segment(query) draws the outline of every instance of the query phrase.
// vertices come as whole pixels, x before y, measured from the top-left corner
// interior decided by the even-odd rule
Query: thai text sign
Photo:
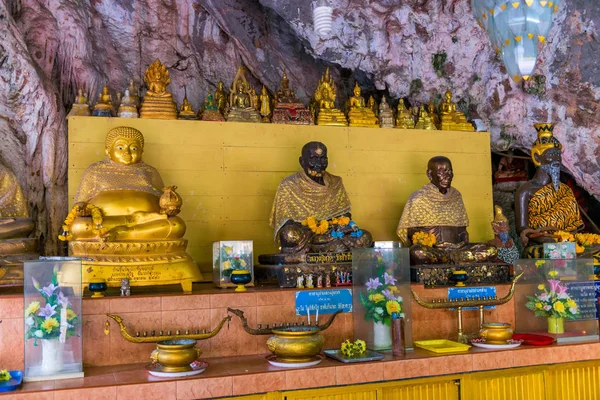
[[[296,315],[307,315],[307,310],[310,310],[311,317],[315,317],[317,309],[319,310],[319,314],[332,314],[340,309],[344,312],[352,312],[352,294],[351,289],[329,289],[325,290],[314,290],[296,291]]]
[[[594,281],[585,281],[583,282],[564,282],[567,288],[567,292],[576,303],[579,309],[579,316],[574,319],[581,320],[597,319],[597,309],[596,286]]]
[[[306,264],[321,264],[344,263],[352,263],[352,252],[337,252],[335,253],[310,253],[306,254]]]
[[[448,289],[448,299],[461,300],[473,300],[477,298],[483,299],[484,298],[494,298],[496,295],[496,286],[482,286],[480,287],[454,287]],[[462,310],[477,310],[479,307],[466,307]],[[486,306],[485,309],[495,309],[495,306]]]

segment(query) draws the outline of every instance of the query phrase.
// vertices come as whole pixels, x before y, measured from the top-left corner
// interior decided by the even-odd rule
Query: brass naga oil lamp
[[[309,362],[315,358],[321,351],[324,343],[324,337],[319,333],[328,328],[338,314],[342,312],[341,310],[336,311],[324,325],[318,325],[316,321],[314,325],[294,324],[287,323],[273,324],[271,327],[258,325],[258,328],[250,328],[242,310],[228,308],[228,311],[235,315],[241,320],[243,328],[246,332],[252,335],[273,335],[267,341],[267,347],[276,357],[277,362],[290,365]]]
[[[117,315],[111,314],[105,314],[109,317],[116,321],[119,325],[121,334],[124,339],[133,343],[157,343],[157,349],[152,352],[151,357],[153,363],[160,363],[162,372],[171,373],[178,373],[192,371],[193,367],[190,364],[197,360],[201,353],[201,349],[194,346],[198,340],[205,340],[217,335],[225,323],[231,321],[231,316],[226,316],[215,329],[209,332],[196,330],[193,334],[187,329],[183,335],[178,329],[173,335],[169,330],[165,335],[161,330],[157,336],[155,330],[151,331],[149,336],[147,331],[142,334],[138,331],[134,336],[129,333],[123,322],[123,318]],[[106,321],[105,333],[108,334],[109,321]]]

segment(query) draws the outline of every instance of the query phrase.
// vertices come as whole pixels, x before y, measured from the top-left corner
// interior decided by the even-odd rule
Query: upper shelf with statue
[[[179,110],[167,88],[172,81],[166,66],[157,59],[147,68],[144,77],[146,89],[143,98],[131,79],[123,95],[118,91],[114,98],[108,85],[103,86],[95,104],[90,108],[89,100],[93,93],[84,93],[80,87],[69,116],[95,116],[131,118],[173,119],[240,122],[364,127],[462,131],[475,131],[474,126],[454,102],[450,91],[445,92],[445,99],[436,106],[432,100],[429,104],[415,105],[406,109],[404,99],[400,99],[397,107],[392,106],[390,100],[383,96],[379,105],[372,95],[366,102],[358,82],[354,82],[354,88],[345,105],[338,103],[338,90],[328,67],[319,81],[308,107],[299,100],[290,84],[287,72],[283,71],[279,87],[270,94],[264,85],[258,90],[249,83],[244,66],[239,66],[228,91],[222,81],[218,82],[214,95],[209,92],[206,97],[197,103],[203,104],[196,113],[186,91]]]

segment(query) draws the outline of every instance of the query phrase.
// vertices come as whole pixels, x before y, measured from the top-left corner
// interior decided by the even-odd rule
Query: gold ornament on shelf
[[[227,122],[262,122],[262,119],[254,104],[258,99],[253,98],[256,94],[252,95],[251,88],[246,79],[245,74],[245,69],[240,65],[234,79],[230,94],[230,108],[227,117]]]
[[[359,127],[366,127],[379,128],[378,120],[373,110],[365,105],[365,101],[361,94],[361,90],[356,81],[353,93],[355,94],[349,99],[349,105],[348,118],[350,126]],[[373,105],[375,100],[371,97],[373,100]]]
[[[271,112],[271,100],[268,94],[267,90],[263,84],[263,86],[261,91],[260,102],[260,114],[261,114],[263,118],[263,122],[271,122],[270,118]]]
[[[196,113],[194,112],[192,104],[188,101],[187,96],[188,95],[185,95],[179,112],[178,119],[187,120],[194,120],[198,119]]]
[[[314,96],[313,111],[317,114],[316,123],[317,125],[338,126],[349,126],[346,117],[343,112],[335,107],[335,101],[337,96],[334,82],[328,67],[319,82],[316,90]]]
[[[88,101],[87,97],[86,97],[81,88],[79,88],[78,93],[76,97],[75,102],[72,106],[72,108],[67,117],[74,116],[88,116],[92,115]]]
[[[396,128],[403,129],[414,129],[415,125],[411,112],[405,107],[404,99],[400,99],[397,107],[396,124]]]
[[[122,118],[138,118],[139,116],[135,100],[131,97],[129,89],[125,89],[125,94],[121,100],[118,111],[118,116]]]
[[[142,103],[140,111],[140,118],[161,119],[177,119],[177,107],[172,97],[172,94],[167,91],[167,87],[171,81],[168,70],[165,65],[160,62],[157,58],[147,69],[144,76],[144,81],[148,89]]]
[[[425,108],[425,106],[421,106],[419,109],[419,118],[415,126],[415,129],[430,130],[437,130],[437,129],[433,121],[428,112]]]
[[[458,111],[456,105],[452,100],[452,93],[449,89],[445,94],[445,101],[440,105],[441,123],[441,130],[468,131],[473,131],[475,130],[472,124],[467,121],[465,116],[462,112]]]
[[[203,108],[201,112],[201,119],[204,121],[226,121],[222,114],[219,110],[217,103],[217,101],[210,92],[209,92],[205,100]]]
[[[109,92],[108,86],[103,86],[102,92],[98,94],[98,98],[93,110],[92,115],[99,116],[110,117],[114,115],[114,110],[112,102],[112,97]]]

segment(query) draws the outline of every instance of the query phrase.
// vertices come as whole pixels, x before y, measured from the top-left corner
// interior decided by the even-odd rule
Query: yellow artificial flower
[[[7,381],[11,379],[12,378],[9,372],[5,369],[0,371],[0,381]]]
[[[399,289],[395,286],[391,286],[389,288],[388,286],[388,290],[391,292],[389,293],[396,293],[398,290]]]
[[[302,225],[305,226],[316,225],[316,218],[312,216],[302,221]]]
[[[557,276],[558,274],[558,272],[554,270],[552,272],[551,270],[548,274],[549,276],[553,278]]]
[[[369,296],[369,300],[375,303],[380,302],[385,300],[385,298],[382,294],[378,293],[377,294],[373,294]]]
[[[350,220],[350,218],[346,217],[340,217],[338,218],[334,218],[331,220],[331,224],[334,225],[338,225],[345,226],[349,224]]]
[[[386,302],[386,307],[388,314],[397,313],[401,312],[402,309],[401,306],[398,301],[394,300],[390,300]]]
[[[233,247],[231,246],[224,246],[224,250],[226,255],[231,255],[233,251]]]
[[[567,305],[569,308],[573,308],[577,307],[577,306],[576,302],[572,299],[568,299],[570,300],[567,300]]]
[[[585,249],[586,248],[582,246],[577,243],[575,244],[576,248],[576,253],[579,254],[583,253]]]
[[[230,261],[226,261],[222,263],[222,267],[225,269],[229,269],[233,266],[231,266],[231,262]]]
[[[436,243],[436,239],[435,235],[429,233],[423,232],[415,232],[417,233],[413,234],[412,239],[413,244],[419,244],[424,246],[431,247]]]
[[[51,318],[44,320],[41,324],[41,329],[45,330],[49,335],[53,329],[54,328],[58,328],[59,324],[56,318]]]
[[[564,312],[565,310],[564,304],[562,302],[558,301],[553,305],[554,310],[560,313]]]
[[[545,290],[545,285],[543,284],[538,285],[538,290]]]
[[[31,302],[25,311],[25,316],[28,316],[38,311],[40,307],[40,303],[38,301],[34,301],[32,302]]]
[[[544,265],[545,264],[545,260],[537,260],[535,263],[536,267],[538,268]]]
[[[542,303],[541,302],[537,302],[536,301],[535,306],[538,309],[542,309],[543,307]]]
[[[575,238],[571,233],[563,231],[558,231],[554,233],[555,235],[559,236],[559,239],[556,240],[559,242],[575,242]]]
[[[240,259],[240,263],[241,267],[246,267],[247,265],[248,264],[244,261],[246,260]]]
[[[596,234],[586,233],[577,233],[579,234],[575,234],[575,238],[580,245],[588,247],[591,246],[595,244],[600,244],[600,235]]]
[[[67,309],[67,320],[69,321],[77,317],[77,315],[71,308]]]

